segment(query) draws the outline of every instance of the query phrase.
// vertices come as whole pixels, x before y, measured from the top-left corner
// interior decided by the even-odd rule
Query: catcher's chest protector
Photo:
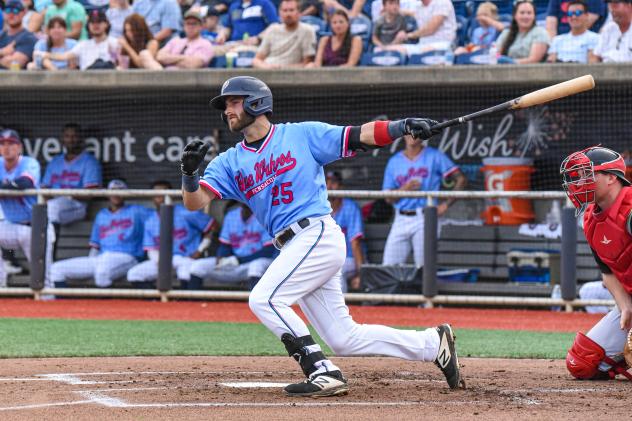
[[[613,205],[608,210],[598,214],[594,214],[594,204],[590,205],[584,215],[584,230],[587,241],[603,262],[612,270],[617,279],[621,282],[628,293],[632,294],[632,236],[627,230],[628,219],[632,210],[632,188],[624,188]]]

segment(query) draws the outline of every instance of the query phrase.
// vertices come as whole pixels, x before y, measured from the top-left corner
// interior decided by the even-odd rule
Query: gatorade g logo
[[[486,184],[486,191],[505,191],[504,181],[511,177],[511,171],[505,171],[501,173],[492,173],[487,177]]]

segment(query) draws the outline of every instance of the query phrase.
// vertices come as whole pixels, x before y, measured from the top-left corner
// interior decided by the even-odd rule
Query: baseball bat
[[[533,106],[542,104],[592,89],[595,85],[592,75],[586,75],[563,82],[538,90],[528,93],[522,96],[489,108],[450,120],[444,121],[432,127],[434,128],[441,129],[461,124],[479,117],[507,110],[527,108]]]

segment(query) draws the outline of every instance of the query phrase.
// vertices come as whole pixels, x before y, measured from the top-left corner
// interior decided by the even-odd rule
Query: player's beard
[[[244,113],[237,117],[237,121],[229,119],[229,130],[232,132],[241,132],[241,131],[255,122],[255,117],[252,116],[246,113]]]

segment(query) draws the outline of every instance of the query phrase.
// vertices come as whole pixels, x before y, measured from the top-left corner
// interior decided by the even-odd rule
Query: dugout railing
[[[173,199],[181,197],[181,190],[167,190],[133,189],[115,192],[103,189],[34,189],[22,191],[2,190],[0,195],[5,196],[35,195],[39,199],[33,209],[30,284],[30,288],[18,287],[0,288],[0,296],[33,296],[36,300],[47,296],[70,297],[158,298],[162,301],[181,298],[227,300],[247,300],[249,293],[245,291],[193,291],[172,289],[172,258]],[[46,231],[47,223],[46,198],[61,196],[71,196],[79,198],[107,197],[113,195],[129,198],[149,199],[158,195],[165,195],[165,201],[160,210],[161,234],[159,257],[159,272],[155,290],[109,288],[105,289],[95,288],[44,288]],[[349,302],[377,302],[397,304],[422,304],[428,306],[448,304],[453,305],[509,306],[534,307],[564,306],[567,312],[586,305],[615,305],[613,300],[581,300],[576,298],[577,284],[577,224],[574,208],[564,207],[562,211],[561,268],[561,299],[523,296],[516,297],[500,296],[438,295],[437,278],[437,211],[434,205],[437,199],[446,198],[464,199],[517,198],[537,200],[566,199],[564,192],[547,191],[541,192],[503,191],[494,192],[472,191],[459,191],[419,192],[339,190],[328,192],[331,197],[346,197],[356,199],[369,199],[415,197],[426,197],[428,204],[424,212],[425,223],[424,262],[422,294],[382,294],[348,293],[345,298]]]

